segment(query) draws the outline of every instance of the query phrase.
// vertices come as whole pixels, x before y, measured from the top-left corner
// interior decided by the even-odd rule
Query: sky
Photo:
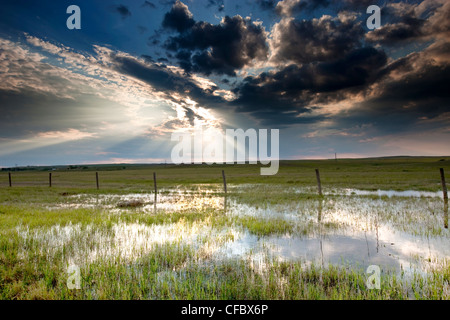
[[[2,0],[0,4],[0,167],[43,165],[110,163],[155,163],[171,161],[171,151],[176,143],[170,139],[173,132],[198,128],[235,129],[279,129],[279,151],[281,159],[315,159],[340,158],[376,157],[401,155],[416,156],[449,156],[450,149],[450,2],[442,0],[406,1],[346,0],[185,0],[181,1],[159,0],[69,0]],[[381,7],[381,28],[369,29],[366,23],[371,14],[366,12],[369,4]],[[81,29],[68,29],[66,21],[72,15],[66,12],[70,5],[80,6]]]

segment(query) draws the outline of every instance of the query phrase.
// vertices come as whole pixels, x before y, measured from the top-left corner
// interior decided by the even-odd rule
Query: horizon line
[[[181,165],[170,162],[143,162],[139,163],[121,162],[112,162],[108,163],[78,163],[70,164],[43,164],[31,165],[9,166],[0,166],[0,169],[30,168],[47,167],[79,166],[97,166],[120,165]],[[322,158],[308,158],[286,159],[278,159],[278,161],[309,161],[350,160],[377,159],[396,158],[449,158],[450,155],[436,155],[420,156],[398,155],[393,156],[380,156],[364,157]],[[191,163],[183,163],[182,165],[235,165],[238,163],[229,164],[225,163],[220,163],[208,164],[205,162],[201,164]],[[245,162],[246,165],[250,163]]]

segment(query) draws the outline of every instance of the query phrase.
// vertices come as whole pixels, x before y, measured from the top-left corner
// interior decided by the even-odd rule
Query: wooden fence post
[[[227,192],[227,185],[226,178],[224,170],[222,170],[222,175],[223,179],[224,189],[225,195]]]
[[[12,183],[11,172],[8,172],[9,180],[9,187],[12,187]]]
[[[448,229],[448,212],[449,210],[448,203],[445,203],[444,206],[444,228]]]
[[[443,194],[444,201],[447,205],[448,203],[448,197],[446,184],[445,180],[444,169],[442,168],[440,168],[441,184],[442,184]]]
[[[98,191],[99,189],[99,179],[98,172],[96,172],[96,185]]]
[[[52,187],[52,174],[50,171],[49,176],[49,187]]]
[[[156,172],[153,173],[154,185],[155,195],[154,197],[155,199],[154,202],[156,206],[157,200],[157,183],[156,176]]]
[[[319,200],[318,213],[318,223],[320,223],[322,218],[323,204],[323,199],[321,199]]]
[[[318,186],[318,192],[321,197],[322,195],[322,191],[320,177],[319,169],[315,169],[316,175]]]
[[[443,168],[440,168],[441,184],[442,184],[444,203],[444,228],[448,229],[448,209],[449,211],[448,198],[447,188],[446,186],[444,170]]]

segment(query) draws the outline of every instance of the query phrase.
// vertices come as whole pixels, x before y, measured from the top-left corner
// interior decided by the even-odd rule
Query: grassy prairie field
[[[442,200],[439,168],[444,168],[449,182],[450,157],[428,158],[403,157],[397,158],[319,160],[315,161],[281,161],[279,172],[276,176],[260,176],[259,165],[125,165],[81,166],[46,168],[40,167],[12,171],[12,188],[8,182],[8,171],[0,171],[0,299],[11,299],[450,299],[450,266],[448,216]],[[370,289],[367,282],[367,265],[378,265],[381,269],[379,289]],[[76,266],[79,270],[81,289],[68,289],[68,266]],[[315,168],[320,169],[324,197],[317,195]],[[154,203],[153,171],[157,173],[158,197]],[[222,170],[226,173],[228,188],[226,198],[223,191]],[[99,172],[100,190],[96,190],[95,171]],[[376,190],[399,191],[392,194],[381,194]],[[411,190],[420,192],[412,196],[402,194]],[[49,172],[52,172],[52,188],[48,184]]]
[[[366,189],[371,190],[382,189],[405,190],[426,190],[435,191],[440,189],[439,167],[450,170],[450,157],[405,157],[401,158],[345,159],[331,160],[314,160],[280,161],[280,168],[277,174],[272,176],[260,176],[260,165],[130,165],[70,166],[74,169],[62,167],[52,171],[52,183],[56,187],[80,189],[82,188],[91,189],[95,188],[95,174],[91,171],[100,171],[100,177],[101,189],[117,191],[131,189],[153,189],[153,172],[157,172],[158,185],[166,186],[200,184],[221,183],[221,170],[225,170],[229,184],[256,183],[297,185],[302,186],[315,185],[316,181],[314,169],[319,168],[324,186]],[[30,170],[13,172],[13,185],[24,186],[48,186],[48,172],[51,167]],[[8,174],[6,170],[0,173],[0,186],[8,186]]]

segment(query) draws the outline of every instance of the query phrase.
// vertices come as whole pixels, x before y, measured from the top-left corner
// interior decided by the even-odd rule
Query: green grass
[[[278,174],[271,176],[260,176],[260,165],[131,165],[109,166],[85,166],[89,169],[59,169],[52,172],[53,186],[63,192],[76,192],[93,193],[97,192],[95,184],[95,171],[99,171],[100,187],[100,192],[105,193],[116,192],[141,192],[153,190],[153,172],[157,173],[158,185],[162,187],[181,185],[186,186],[194,184],[215,184],[221,188],[222,182],[221,171],[225,170],[228,184],[258,183],[269,184],[282,184],[294,186],[316,186],[315,168],[320,169],[321,178],[324,188],[333,187],[357,188],[371,190],[383,189],[404,190],[421,190],[436,191],[440,190],[440,179],[439,168],[444,168],[446,172],[450,172],[450,157],[400,157],[394,158],[319,160],[303,160],[281,161]],[[30,170],[12,172],[13,186],[48,186],[48,171]],[[8,173],[4,170],[0,175],[0,186],[8,186]]]
[[[256,217],[240,217],[237,221],[238,224],[242,226],[246,229],[251,233],[259,236],[282,235],[287,234],[291,234],[297,231],[297,227],[292,223],[280,218],[263,219]]]
[[[68,290],[66,284],[67,279],[66,266],[62,261],[49,264],[44,256],[33,256],[33,263],[24,264],[19,257],[6,257],[4,252],[12,252],[2,250],[0,271],[2,276],[0,298],[5,299],[196,299],[227,299],[231,300],[278,299],[448,299],[448,288],[450,268],[444,266],[435,270],[427,278],[415,277],[408,284],[392,274],[382,274],[380,289],[367,289],[365,281],[367,277],[363,270],[346,267],[330,266],[324,268],[314,264],[307,266],[300,262],[281,262],[266,260],[268,267],[260,271],[255,270],[247,260],[230,260],[215,264],[195,264],[196,251],[190,247],[177,244],[157,246],[151,253],[131,263],[101,262],[91,264],[81,269],[81,290]],[[5,249],[3,240],[1,249]]]

